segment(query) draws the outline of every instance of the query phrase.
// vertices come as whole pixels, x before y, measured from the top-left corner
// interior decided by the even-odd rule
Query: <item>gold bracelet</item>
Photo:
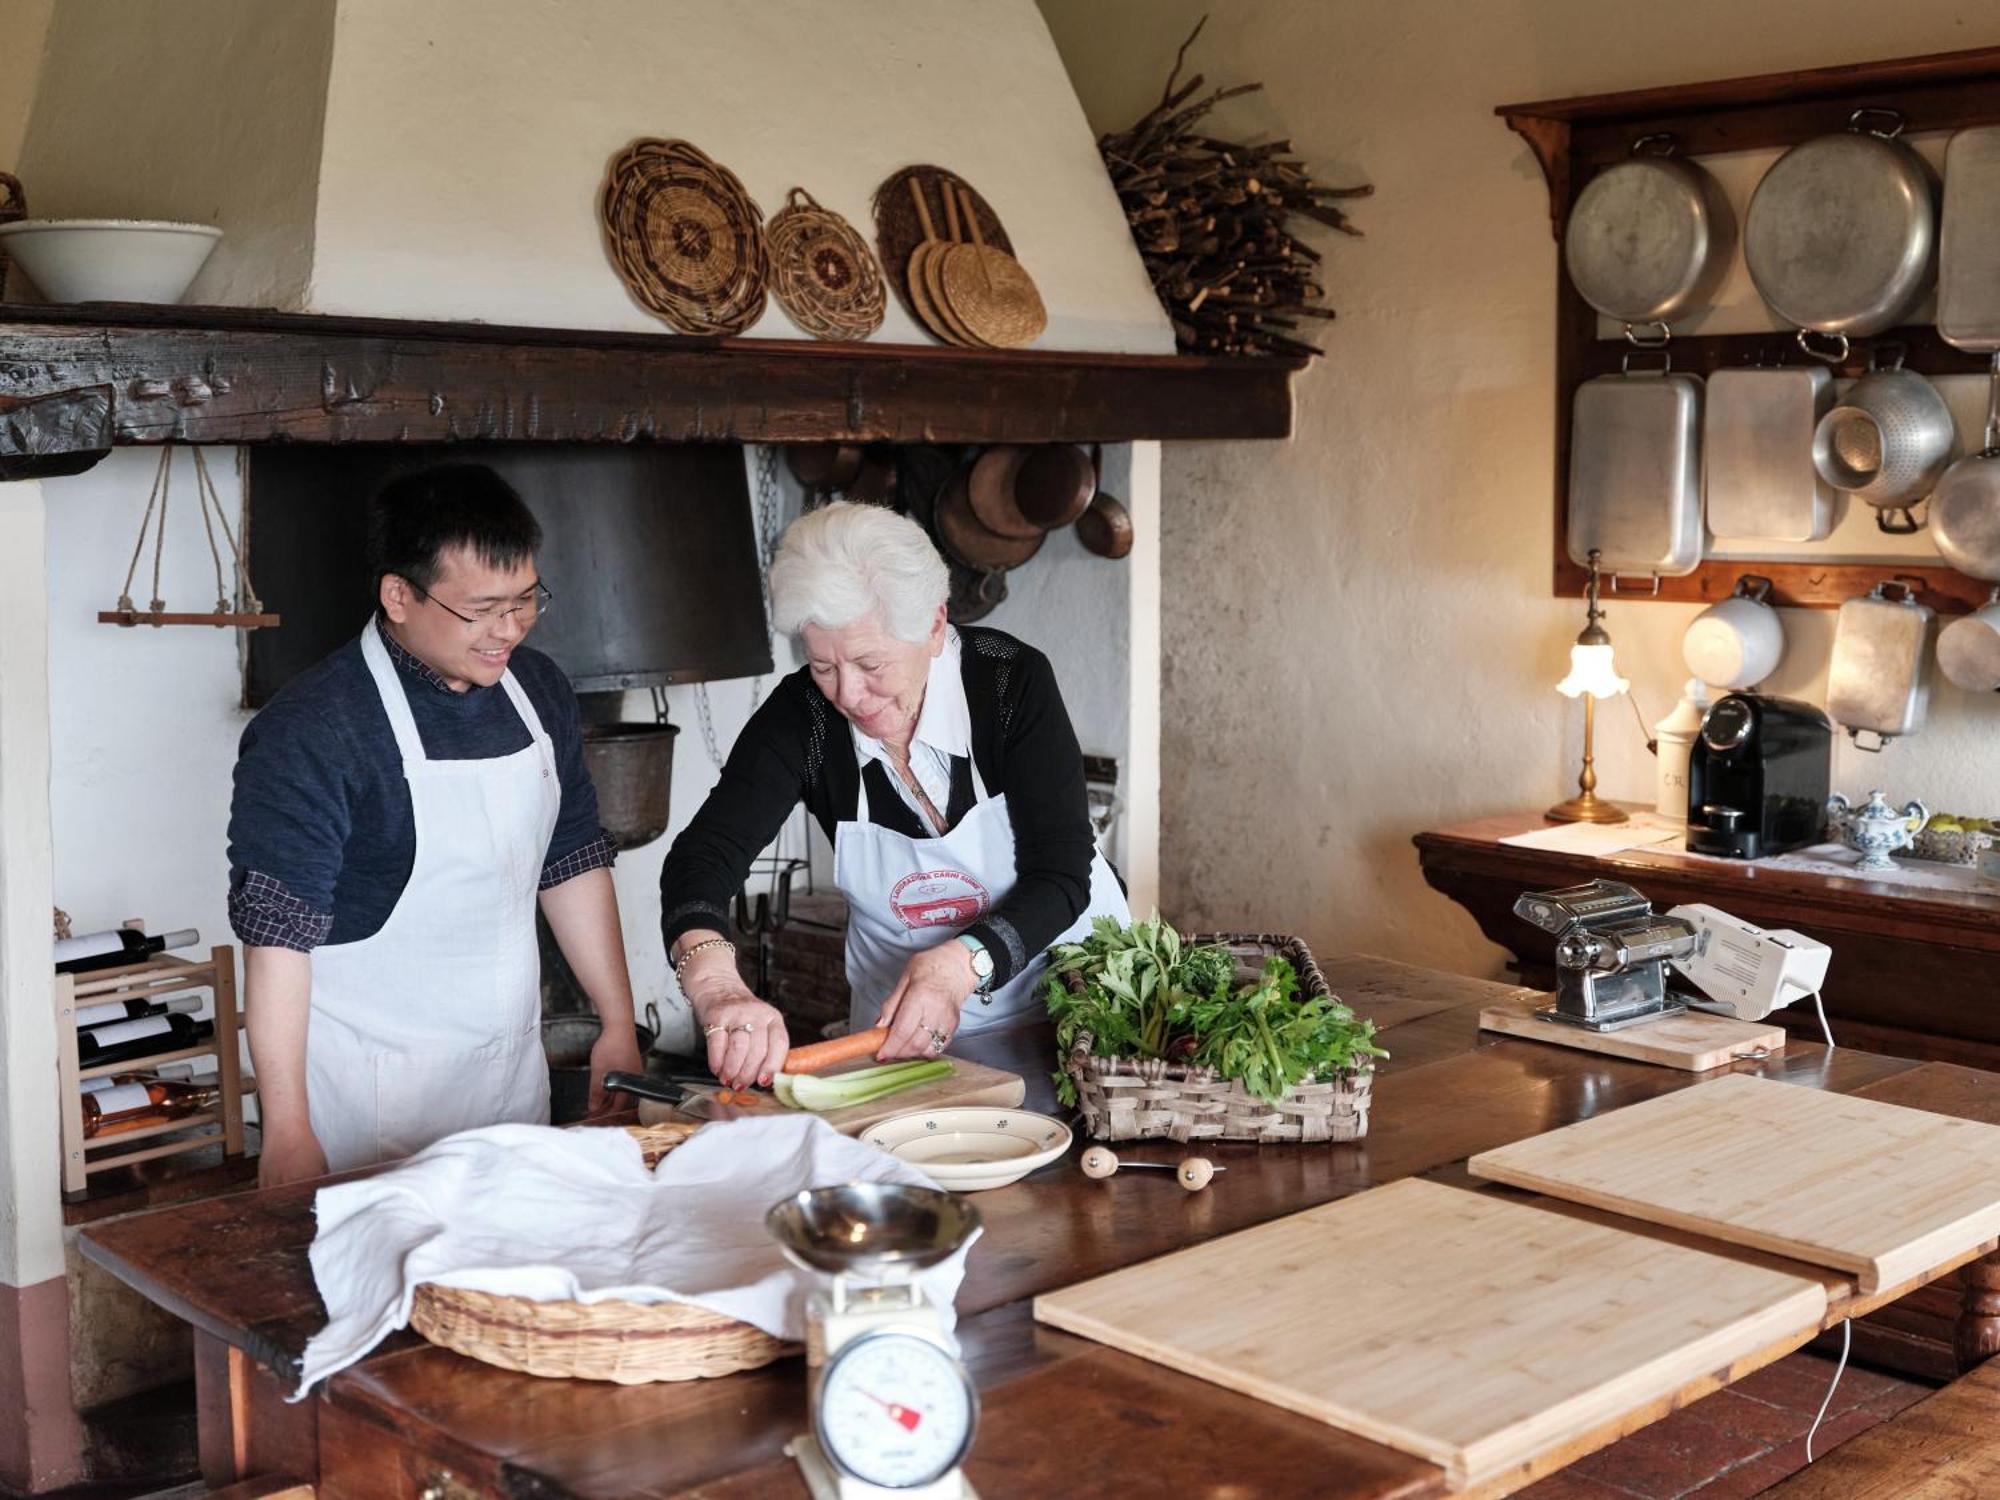
[[[721,947],[728,948],[733,956],[736,951],[736,945],[729,939],[722,937],[713,937],[696,943],[685,949],[673,970],[677,986],[682,986],[682,975],[687,964],[695,955],[706,949]]]

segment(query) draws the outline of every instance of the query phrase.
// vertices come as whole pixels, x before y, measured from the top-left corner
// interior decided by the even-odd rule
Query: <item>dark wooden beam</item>
[[[103,384],[84,384],[76,387],[22,397],[0,394],[0,481],[61,477],[87,471],[112,448],[112,391]]]
[[[231,309],[94,305],[87,307],[0,306],[0,397],[14,403],[95,387],[108,390],[110,443],[560,442],[739,441],[1021,442],[1281,438],[1292,432],[1292,379],[1303,359],[1231,359],[734,340],[308,316]],[[0,428],[0,462],[17,451]]]

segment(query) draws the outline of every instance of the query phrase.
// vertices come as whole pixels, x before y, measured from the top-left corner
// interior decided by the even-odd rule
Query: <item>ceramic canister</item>
[[[1771,587],[1770,580],[1747,574],[1739,579],[1732,595],[1703,611],[1690,625],[1683,639],[1683,656],[1688,669],[1700,680],[1725,691],[1741,691],[1765,679],[1776,669],[1785,647],[1784,631],[1778,611],[1767,602]]]

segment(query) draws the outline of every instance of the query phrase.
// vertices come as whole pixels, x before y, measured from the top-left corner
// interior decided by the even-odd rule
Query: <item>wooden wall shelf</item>
[[[1779,148],[1844,128],[1850,113],[1863,104],[1896,109],[1912,134],[2000,122],[2000,47],[1499,107],[1495,112],[1530,145],[1548,183],[1552,231],[1559,240],[1577,193],[1595,171],[1622,158],[1640,135],[1670,131],[1686,155]],[[1947,615],[1983,606],[1993,587],[1934,561],[1907,558],[1869,563],[1707,559],[1689,576],[1660,580],[1655,598],[1708,603],[1727,596],[1741,572],[1755,572],[1772,578],[1774,604],[1832,608],[1891,575],[1913,583],[1920,601]],[[1617,370],[1626,345],[1597,337],[1597,316],[1572,285],[1558,255],[1554,582],[1558,596],[1582,596],[1586,572],[1567,558],[1565,540],[1572,399],[1580,381]],[[1703,374],[1784,353],[1803,358],[1783,332],[1677,337],[1672,342],[1674,367]],[[1908,367],[1932,375],[1986,373],[1987,358],[1953,349],[1930,328],[1916,326],[1857,341],[1839,375],[1862,374],[1870,344],[1902,343]]]
[[[0,480],[77,473],[115,446],[151,444],[730,441],[1026,442],[1281,438],[1292,432],[1292,380],[1303,358],[1205,358],[707,338],[298,315],[239,309],[98,304],[83,306],[0,306]]]

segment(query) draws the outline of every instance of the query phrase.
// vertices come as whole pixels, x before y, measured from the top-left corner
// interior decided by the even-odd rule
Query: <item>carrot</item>
[[[782,1071],[795,1075],[819,1072],[838,1063],[873,1056],[888,1041],[887,1027],[876,1027],[843,1037],[793,1048],[786,1055]]]

